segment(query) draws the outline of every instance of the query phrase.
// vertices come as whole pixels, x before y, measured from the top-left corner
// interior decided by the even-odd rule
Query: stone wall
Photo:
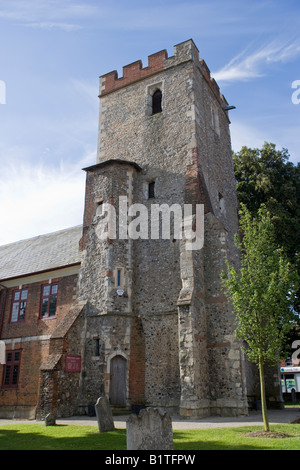
[[[112,72],[100,77],[100,108],[97,164],[87,169],[86,204],[82,245],[84,257],[80,279],[80,298],[86,301],[85,387],[96,393],[96,387],[103,387],[108,397],[110,385],[109,361],[112,354],[118,354],[126,359],[127,380],[126,385],[127,406],[138,400],[157,407],[169,407],[185,416],[201,417],[210,414],[240,414],[246,411],[243,365],[238,346],[233,336],[234,317],[221,288],[220,275],[226,257],[232,260],[236,254],[233,243],[233,236],[237,231],[237,204],[231,152],[228,114],[223,108],[227,104],[192,40],[175,46],[173,57],[168,57],[165,51],[152,55],[145,69],[139,61],[123,68],[123,78]],[[150,215],[155,205],[190,204],[203,204],[205,216],[205,238],[203,249],[187,251],[185,243],[172,233],[167,239],[151,239],[151,232],[143,239],[114,240],[109,236],[99,241],[99,220],[97,202],[113,204],[118,218],[119,196],[128,198],[128,204],[141,203]],[[92,335],[98,335],[103,345],[98,369],[92,364],[91,343]],[[151,99],[156,88],[162,91],[162,111],[154,115],[151,111]],[[123,296],[117,295],[116,274],[121,269]],[[154,183],[154,198],[148,198],[148,183]]]

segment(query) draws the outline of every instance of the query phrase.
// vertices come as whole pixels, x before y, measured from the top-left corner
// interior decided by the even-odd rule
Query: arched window
[[[162,112],[162,94],[161,90],[157,89],[154,93],[152,97],[152,114],[156,114]]]

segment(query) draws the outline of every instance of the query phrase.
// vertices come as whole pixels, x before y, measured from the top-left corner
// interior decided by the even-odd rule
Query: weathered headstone
[[[114,430],[114,424],[113,417],[110,405],[106,397],[99,397],[95,405],[95,409],[98,423],[99,432],[105,432],[109,431]]]
[[[173,450],[173,434],[171,417],[166,413],[161,412],[157,409],[153,408],[147,408],[140,411],[139,415],[133,414],[130,416],[126,424],[127,434],[127,450]]]
[[[56,421],[55,416],[51,413],[50,413],[46,415],[45,420],[45,426],[54,426],[56,425]]]

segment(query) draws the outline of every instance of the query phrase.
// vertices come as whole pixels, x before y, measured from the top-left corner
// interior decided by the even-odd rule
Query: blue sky
[[[101,75],[116,69],[121,77],[123,66],[139,59],[147,66],[147,56],[165,48],[173,56],[173,46],[190,38],[194,41],[229,103],[236,106],[236,110],[230,111],[232,146],[236,152],[244,145],[251,147],[261,147],[264,141],[273,142],[280,150],[283,146],[289,150],[291,162],[299,162],[300,125],[300,105],[292,103],[292,83],[300,79],[300,0],[191,0],[184,2],[176,0],[113,0],[109,2],[100,0],[0,0],[0,210],[1,218],[0,245],[73,226],[82,223],[85,177],[82,168],[95,163],[98,125],[98,80]]]

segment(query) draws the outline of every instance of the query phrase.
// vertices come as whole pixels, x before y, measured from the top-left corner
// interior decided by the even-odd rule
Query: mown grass
[[[20,424],[16,423],[0,426],[0,450],[126,450],[126,429],[121,429],[99,434],[97,426],[69,425],[58,425],[51,427],[47,427],[43,424]],[[284,433],[290,437],[282,438],[259,438],[247,437],[246,434],[263,428],[255,426],[250,426],[238,428],[223,428],[192,430],[174,430],[174,450],[178,451],[191,450],[300,450],[300,424],[286,424],[270,426],[272,430]]]

